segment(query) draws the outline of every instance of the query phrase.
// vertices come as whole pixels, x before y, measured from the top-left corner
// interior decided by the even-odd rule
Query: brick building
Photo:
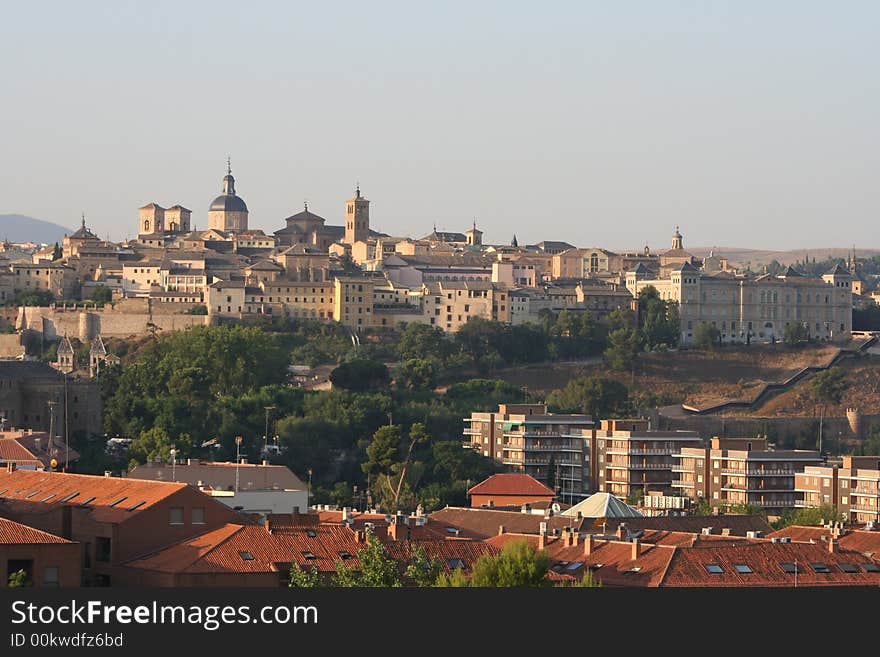
[[[77,587],[81,585],[81,564],[79,544],[49,533],[0,517],[0,588],[7,587],[10,575],[20,570],[24,571],[27,585],[38,587]]]
[[[815,507],[825,505],[833,505],[846,517],[847,521],[858,524],[872,523],[876,528],[880,526],[880,456],[844,456],[840,465],[814,466],[805,468],[802,473],[795,476],[795,489],[797,493],[796,507]]]
[[[110,585],[114,583],[118,564],[183,539],[218,528],[227,523],[244,521],[241,515],[186,484],[22,470],[11,467],[0,471],[0,513],[30,526],[80,543],[82,547],[83,582],[87,584]]]
[[[673,488],[694,501],[707,500],[715,507],[743,504],[774,510],[794,507],[796,502],[795,483],[796,473],[804,471],[805,467],[819,465],[822,461],[818,452],[809,450],[776,450],[769,447],[766,438],[723,438],[713,437],[709,447],[685,447],[671,456],[675,458]]]
[[[515,473],[494,474],[468,490],[472,507],[490,506],[519,506],[526,503],[551,502],[555,496],[554,491],[527,474]]]
[[[590,490],[590,442],[593,435],[593,419],[587,415],[560,415],[548,413],[546,404],[500,404],[497,412],[474,413],[468,418],[464,418],[466,446],[515,470],[527,474],[545,484],[555,478],[558,494],[563,501],[583,498]]]

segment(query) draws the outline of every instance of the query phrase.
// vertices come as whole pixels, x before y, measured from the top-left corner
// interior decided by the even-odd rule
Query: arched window
[[[149,233],[150,229],[150,224],[149,220],[146,220],[144,223],[144,231],[145,233]]]

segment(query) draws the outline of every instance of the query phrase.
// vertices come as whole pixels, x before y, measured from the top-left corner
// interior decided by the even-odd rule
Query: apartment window
[[[846,506],[849,502],[848,501],[848,496],[843,496],[841,499],[841,503]]]
[[[170,510],[170,525],[180,525],[184,524],[183,513],[183,507],[172,507]]]
[[[192,509],[192,524],[205,524],[205,507],[196,507]]]
[[[46,567],[44,571],[43,582],[44,587],[59,587],[59,569],[56,565],[50,567]]]
[[[111,555],[111,539],[106,537],[97,537],[96,539],[95,560],[99,562],[109,562]]]
[[[703,481],[703,475],[698,475],[697,477],[697,481],[698,483],[702,483]]]

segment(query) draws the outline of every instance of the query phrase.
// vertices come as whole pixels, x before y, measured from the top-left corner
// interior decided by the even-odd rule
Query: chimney
[[[266,467],[270,464],[269,463],[268,459],[263,459],[262,464],[265,468]]]
[[[538,549],[543,550],[546,544],[547,530],[547,522],[541,522],[539,526],[539,534]]]
[[[355,532],[356,543],[366,543],[366,531],[364,530],[359,530]]]
[[[839,549],[839,541],[835,538],[831,538],[833,539],[828,541],[828,549],[830,553],[837,553]]]
[[[7,472],[7,473],[11,473],[15,471],[16,469],[16,463],[14,462],[7,462],[6,466]]]
[[[730,536],[731,534],[731,529],[728,527],[724,527],[726,528],[722,528],[721,535],[724,536]]]
[[[571,540],[572,530],[568,527],[563,528],[563,547],[567,548],[572,546]]]
[[[504,525],[499,525],[498,534],[498,535],[502,535],[504,534],[506,529]]]
[[[493,508],[494,506],[494,501],[491,499],[490,498],[487,502],[487,504],[489,508]]]
[[[104,477],[110,477],[112,476],[112,472],[109,470],[105,470],[104,473]]]
[[[187,466],[191,466],[192,464],[192,460],[191,458],[187,458],[186,460],[186,464]]]
[[[584,542],[584,556],[589,556],[594,551],[595,547],[595,539],[593,533],[587,535]]]
[[[342,509],[342,522],[345,523],[349,520],[351,516],[350,509],[349,507],[344,506]]]
[[[616,534],[619,540],[624,540],[626,536],[626,523],[621,522],[618,526]]]
[[[399,526],[395,521],[387,526],[387,534],[390,539],[394,541],[397,541],[399,537]]]
[[[270,524],[269,515],[267,514],[264,519],[264,526],[265,530],[271,534],[271,529]]]
[[[571,546],[575,547],[578,545],[579,537],[579,533],[577,529],[573,528],[572,527],[571,532],[570,540]]]
[[[631,558],[634,560],[638,558],[640,551],[640,547],[641,543],[639,538],[634,538],[632,541],[632,551]]]

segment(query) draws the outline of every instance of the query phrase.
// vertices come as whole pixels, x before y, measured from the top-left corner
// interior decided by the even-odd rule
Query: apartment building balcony
[[[482,445],[478,442],[463,442],[462,446],[467,449],[473,449],[478,450],[482,448]]]
[[[463,431],[463,435],[476,436],[481,436],[483,435],[482,431],[476,429],[470,428],[465,428]]]
[[[874,491],[855,489],[850,489],[850,495],[854,495],[864,497],[878,497],[878,492]]]
[[[556,452],[564,451],[569,452],[582,452],[584,448],[582,444],[560,442],[560,443],[545,445],[538,445],[527,443],[525,446],[525,451],[533,452],[533,451]]]
[[[742,470],[726,468],[721,468],[721,474],[730,475],[755,477],[772,476],[793,476],[797,473],[793,470],[783,469],[760,469]]]
[[[583,464],[579,460],[567,459],[565,460],[554,460],[552,464],[567,467],[583,467]],[[525,461],[526,464],[535,465],[550,465],[551,462],[549,458],[542,458],[526,456]]]
[[[725,491],[743,492],[752,493],[776,493],[780,492],[787,493],[792,493],[796,492],[794,488],[782,487],[767,487],[761,488],[731,485],[723,485],[720,490]]]
[[[668,468],[674,473],[694,473],[697,469],[690,467],[684,467],[680,465],[674,464]],[[702,467],[698,469],[702,472]]]
[[[880,506],[876,505],[856,504],[850,504],[849,506],[850,510],[867,512],[876,513],[880,513]]]
[[[607,463],[606,467],[610,469],[631,470],[662,470],[669,471],[670,469],[669,464],[655,463],[630,463],[626,464],[614,463]]]
[[[766,508],[792,508],[797,502],[793,500],[767,500],[763,501],[755,500],[747,500],[746,503],[753,506],[758,506]],[[728,501],[727,503],[736,504],[741,502]]]
[[[673,479],[671,486],[677,488],[695,488],[695,482],[681,479]]]
[[[606,454],[625,455],[671,455],[675,452],[675,448],[606,448]]]
[[[505,465],[509,465],[514,466],[521,467],[524,465],[523,461],[514,459],[508,459],[502,458],[500,462]]]
[[[501,447],[506,450],[521,452],[524,450],[523,446],[509,443],[502,443]]]

